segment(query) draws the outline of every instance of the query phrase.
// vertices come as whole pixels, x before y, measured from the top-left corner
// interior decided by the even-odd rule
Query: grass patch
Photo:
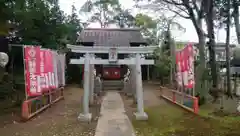
[[[150,118],[146,121],[141,121],[133,120],[133,124],[136,129],[137,133],[139,132],[139,135],[142,136],[149,136],[150,133],[151,135],[152,136],[162,136],[167,135],[173,133],[177,131],[180,131],[184,129],[178,122],[181,121],[181,117],[183,116],[183,112],[180,110],[176,108],[172,108],[172,107],[168,105],[169,106],[159,106],[148,108],[145,110],[147,113],[149,117]]]
[[[225,123],[239,123],[240,121],[240,116],[235,115],[237,116],[235,116],[231,114],[223,112],[222,114],[220,110],[218,111],[211,110],[213,109],[213,108],[209,106],[204,106],[200,108],[199,114],[201,117],[215,119],[213,120],[218,120]]]
[[[132,122],[138,136],[240,136],[240,117],[218,117],[211,115],[208,110],[203,110],[200,112],[200,116],[207,117],[211,116],[211,118],[202,118],[192,114],[190,114],[179,108],[173,106],[167,105],[160,105],[162,106],[150,107],[145,110],[150,118],[146,121],[141,121],[133,120]]]

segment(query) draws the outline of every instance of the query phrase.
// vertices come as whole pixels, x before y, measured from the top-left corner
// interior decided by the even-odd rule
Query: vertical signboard
[[[109,62],[112,63],[117,62],[118,56],[117,49],[115,48],[110,48],[109,51]]]
[[[24,46],[24,53],[25,71],[25,90],[27,97],[40,96],[42,92],[41,93],[40,76],[40,47],[38,46]]]
[[[44,92],[46,92],[52,89],[55,89],[61,86],[65,86],[65,54],[59,54],[55,51],[52,51],[48,49],[42,49],[38,46],[24,46],[23,50],[24,52],[25,77],[25,86],[26,96],[29,97],[39,96],[40,95]]]
[[[44,63],[44,72],[43,76],[44,74],[45,84],[45,89],[43,90],[49,90],[50,85],[49,82],[49,75],[48,77],[49,68],[48,61],[50,61],[48,57],[48,50],[44,49],[46,50],[43,50],[44,56],[44,61],[43,59]]]
[[[188,81],[187,88],[193,88],[195,83],[194,76],[194,49],[192,44],[188,44],[185,50],[186,50],[187,58],[186,57],[187,61],[187,63],[188,69],[187,67],[188,75]]]
[[[45,50],[44,49],[40,49],[40,78],[41,82],[40,80],[42,92],[44,92],[48,91],[48,87],[46,83],[46,79],[45,74],[46,74],[45,61],[46,63],[45,54]]]
[[[51,89],[55,89],[55,81],[54,68],[55,64],[54,63],[54,55],[55,55],[53,51],[49,50],[49,55],[50,53],[49,59],[51,62],[51,64],[49,64],[49,72],[50,76],[49,74],[50,77]]]
[[[176,78],[179,86],[182,86],[182,77],[181,64],[182,60],[181,55],[181,51],[177,51],[176,54],[176,61],[177,75],[176,73],[177,77]]]
[[[195,81],[194,80],[194,56],[193,45],[191,44],[186,45],[183,49],[176,51],[176,55],[177,73],[177,80],[179,85],[181,86],[183,85],[188,88],[193,88],[194,86]]]
[[[58,73],[57,71],[58,75],[58,80],[59,86],[64,86],[65,84],[65,78],[64,80],[65,76],[65,55],[63,54],[58,54],[57,61],[58,61],[57,66],[58,70],[57,68]]]
[[[58,55],[56,51],[52,51],[53,55],[52,60],[53,58],[53,80],[54,78],[53,83],[54,85],[53,86],[54,88],[58,88],[59,84],[58,83],[58,77],[57,66],[58,60],[57,62],[58,56]]]
[[[54,80],[53,77],[53,58],[52,60],[53,55],[51,51],[52,50],[46,50],[45,53],[46,56],[45,57],[46,71],[47,75],[46,73],[46,77],[48,81],[47,80],[48,87],[49,89],[53,89],[54,88],[53,81]]]

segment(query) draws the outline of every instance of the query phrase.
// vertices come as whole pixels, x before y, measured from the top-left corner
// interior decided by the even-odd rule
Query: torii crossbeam
[[[136,86],[137,104],[137,108],[138,110],[136,114],[135,112],[136,119],[141,120],[146,120],[148,117],[146,113],[144,112],[143,95],[142,78],[141,69],[141,65],[152,65],[154,64],[154,60],[148,60],[141,58],[140,54],[144,54],[153,53],[153,51],[157,48],[156,46],[138,47],[107,47],[103,46],[87,47],[83,46],[67,45],[67,48],[71,49],[72,52],[80,53],[84,53],[86,57],[82,57],[79,59],[72,59],[70,60],[70,64],[84,64],[84,90],[83,107],[83,111],[84,112],[79,115],[79,119],[83,121],[90,121],[91,119],[91,113],[89,113],[89,96],[93,91],[91,86],[90,88],[90,72],[89,74],[90,65],[95,64],[117,64],[124,65],[122,64],[131,65],[136,65]],[[104,53],[109,54],[109,59],[103,59],[95,58],[93,57],[95,53]],[[118,59],[117,56],[118,53],[127,54],[134,54],[135,58]]]

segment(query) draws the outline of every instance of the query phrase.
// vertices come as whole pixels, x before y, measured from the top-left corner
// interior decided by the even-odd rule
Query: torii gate
[[[156,46],[138,47],[109,47],[101,46],[89,47],[83,46],[67,45],[67,48],[71,49],[72,52],[80,53],[84,53],[85,57],[84,58],[76,59],[72,59],[70,60],[70,64],[84,64],[84,87],[83,108],[83,113],[80,113],[78,119],[82,121],[90,121],[92,117],[91,113],[89,113],[89,95],[91,100],[91,95],[93,95],[93,85],[90,84],[90,76],[91,76],[89,71],[92,64],[111,64],[124,65],[122,64],[129,65],[136,65],[136,87],[137,103],[137,107],[138,111],[135,114],[137,120],[144,120],[148,119],[148,115],[144,112],[143,99],[143,93],[142,80],[141,65],[152,65],[154,64],[154,60],[147,60],[143,58],[142,59],[140,54],[144,54],[153,53],[153,51],[157,48]],[[100,59],[94,58],[94,53],[108,53],[109,55],[109,59]],[[121,54],[134,54],[134,57],[130,58],[122,59],[118,59],[117,57],[118,53]]]

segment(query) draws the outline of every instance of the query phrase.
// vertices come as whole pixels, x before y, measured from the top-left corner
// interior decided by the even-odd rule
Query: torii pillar
[[[83,104],[83,113],[80,113],[78,117],[79,120],[84,121],[90,121],[92,117],[92,115],[89,111],[89,105],[90,83],[90,59],[91,57],[89,53],[87,53],[85,54],[84,65],[84,89]]]
[[[142,79],[141,64],[141,57],[139,53],[137,53],[136,56],[135,60],[136,62],[136,71],[135,69],[136,75],[136,87],[137,103],[137,107],[138,111],[135,114],[137,120],[147,120],[148,118],[147,114],[144,111],[143,93]]]

